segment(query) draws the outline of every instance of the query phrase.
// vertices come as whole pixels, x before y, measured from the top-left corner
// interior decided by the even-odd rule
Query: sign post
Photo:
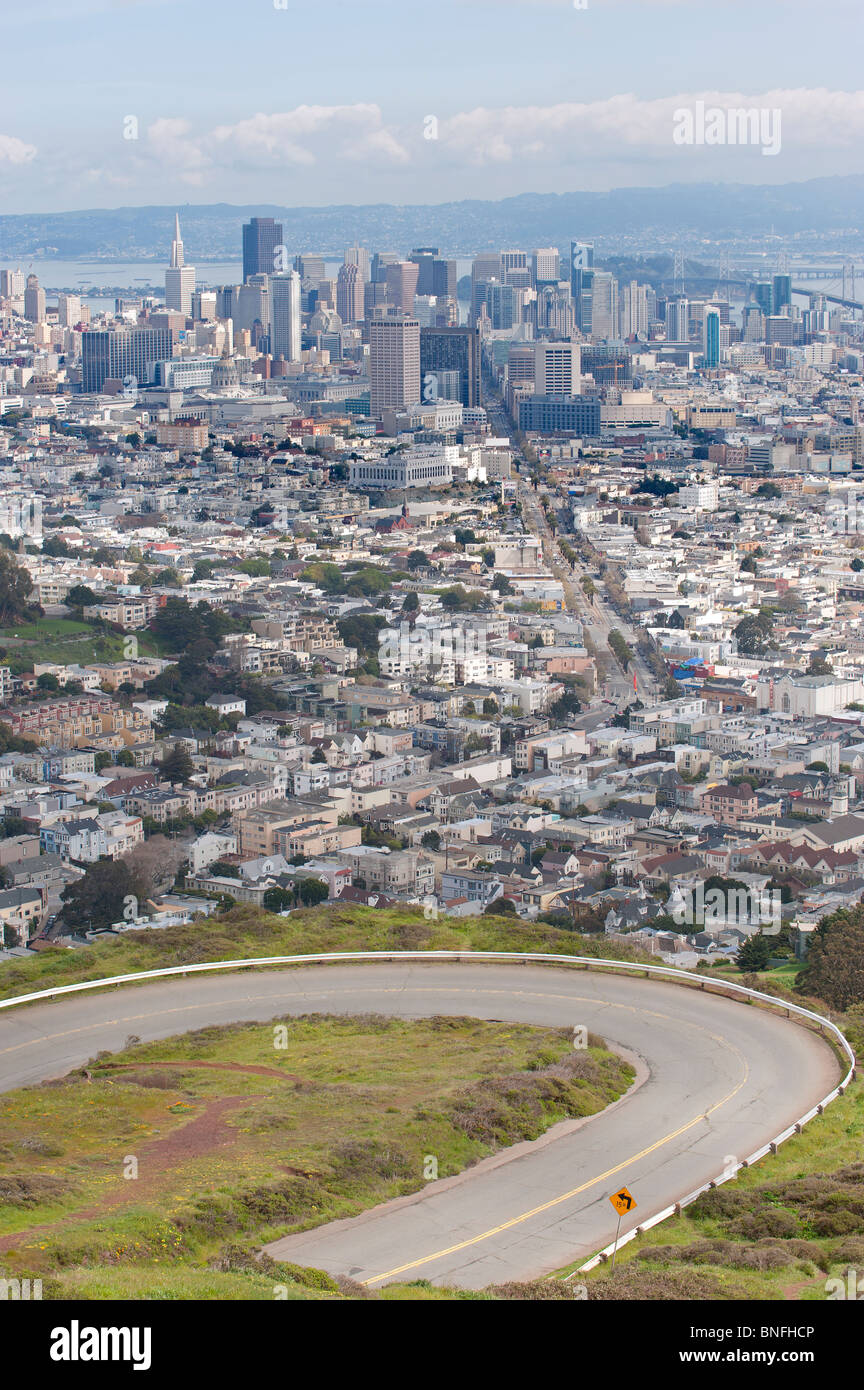
[[[637,1204],[632,1195],[626,1187],[622,1187],[613,1194],[609,1196],[609,1200],[618,1214],[618,1219],[611,1263],[611,1272],[614,1272],[615,1263],[622,1216],[636,1208]]]

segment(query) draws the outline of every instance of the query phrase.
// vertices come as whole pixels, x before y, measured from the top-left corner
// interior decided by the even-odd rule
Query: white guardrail
[[[819,1033],[831,1035],[850,1065],[840,1084],[794,1123],[743,1160],[731,1166],[677,1202],[650,1217],[600,1251],[565,1279],[569,1279],[606,1261],[614,1250],[674,1215],[708,1191],[736,1177],[738,1173],[775,1151],[781,1144],[801,1131],[804,1125],[824,1111],[825,1107],[844,1094],[850,1082],[855,1079],[856,1057],[846,1038],[833,1022],[796,1004],[729,981],[708,980],[694,973],[638,963],[543,953],[435,951],[379,952],[364,951],[266,957],[189,964],[76,983],[0,1000],[0,1010],[83,991],[210,971],[298,965],[428,962],[536,964],[616,971],[662,977],[672,982],[742,999],[749,1004],[756,1002],[783,1010],[788,1018],[798,1018],[818,1025]]]

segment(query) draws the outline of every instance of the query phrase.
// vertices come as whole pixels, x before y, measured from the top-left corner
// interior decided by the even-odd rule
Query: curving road
[[[205,1026],[317,1012],[386,1014],[407,1017],[447,1014],[567,1027],[583,1024],[640,1061],[638,1081],[620,1102],[590,1120],[563,1124],[535,1144],[524,1145],[363,1215],[278,1240],[266,1248],[275,1256],[372,1283],[420,1278],[474,1288],[506,1280],[532,1278],[591,1254],[614,1238],[615,1216],[607,1196],[625,1183],[639,1202],[638,1217],[624,1218],[622,1232],[712,1178],[727,1164],[752,1152],[830,1092],[841,1076],[833,1053],[818,1037],[768,1011],[672,984],[561,968],[504,964],[414,962],[325,966],[207,975],[69,997],[0,1013],[0,1091],[62,1075],[102,1049],[118,1049],[130,1033],[146,1041]]]

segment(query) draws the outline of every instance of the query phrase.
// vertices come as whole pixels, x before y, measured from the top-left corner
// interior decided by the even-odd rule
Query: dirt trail
[[[164,1137],[137,1146],[140,1176],[137,1180],[124,1181],[101,1197],[98,1204],[77,1210],[54,1222],[33,1227],[0,1237],[0,1254],[31,1244],[35,1238],[51,1234],[73,1222],[98,1218],[114,1207],[135,1204],[158,1188],[160,1179],[174,1166],[202,1156],[211,1157],[236,1144],[237,1131],[227,1123],[226,1116],[235,1109],[262,1096],[252,1094],[221,1098],[208,1105],[202,1113]]]

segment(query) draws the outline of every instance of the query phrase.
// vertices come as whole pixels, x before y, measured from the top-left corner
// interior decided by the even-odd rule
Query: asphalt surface
[[[480,1163],[457,1177],[428,1183],[424,1190],[353,1218],[280,1240],[267,1247],[272,1255],[372,1283],[421,1278],[475,1288],[512,1279],[529,1279],[591,1254],[613,1239],[617,1219],[607,1196],[626,1183],[639,1206],[622,1224],[622,1233],[770,1140],[831,1090],[841,1075],[832,1052],[817,1036],[771,1012],[672,984],[551,967],[496,964],[410,962],[222,973],[103,991],[0,1012],[0,1091],[62,1075],[103,1049],[117,1050],[131,1034],[147,1041],[206,1026],[311,1013],[376,1013],[410,1018],[444,1014],[571,1027],[583,1025],[639,1060],[640,1082],[617,1104],[589,1120],[559,1126],[544,1139]]]

